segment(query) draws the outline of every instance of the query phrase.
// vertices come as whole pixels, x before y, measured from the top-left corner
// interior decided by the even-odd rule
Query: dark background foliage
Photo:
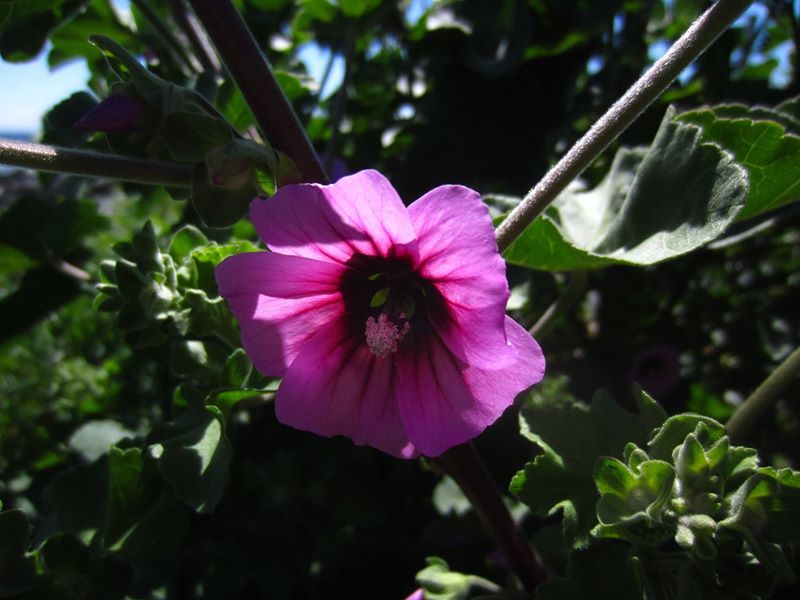
[[[444,556],[452,568],[507,583],[510,573],[475,518],[430,464],[399,461],[341,439],[326,440],[278,425],[268,402],[233,407],[226,415],[229,478],[203,485],[220,500],[211,514],[192,506],[182,482],[158,469],[148,449],[185,433],[207,432],[214,420],[206,414],[163,430],[206,384],[176,366],[177,337],[140,349],[110,315],[93,308],[94,287],[72,268],[100,280],[102,260],[115,258],[111,245],[129,241],[149,218],[161,245],[184,224],[197,224],[210,240],[256,239],[246,221],[224,230],[205,228],[189,203],[177,203],[162,190],[61,176],[13,173],[0,178],[0,483],[2,507],[23,509],[32,526],[28,548],[41,548],[36,589],[16,597],[7,586],[0,598],[401,598],[415,589],[414,576],[430,555]],[[486,193],[522,196],[546,170],[649,65],[656,50],[675,40],[708,3],[697,0],[466,0],[436,3],[412,22],[403,3],[377,0],[242,0],[239,5],[326,164],[342,160],[349,173],[367,167],[383,170],[408,202],[437,184],[460,183]],[[630,406],[630,383],[636,378],[672,413],[691,410],[723,420],[796,345],[800,338],[799,269],[800,213],[791,205],[735,226],[726,234],[743,236],[647,269],[617,266],[588,273],[580,301],[540,336],[548,361],[548,378],[538,393],[588,399],[602,386]],[[44,141],[103,149],[114,139],[75,133],[71,125],[111,89],[112,72],[87,36],[102,33],[118,42],[163,78],[204,92],[241,131],[254,124],[229,81],[217,89],[188,65],[133,2],[137,33],[116,17],[107,0],[55,2],[29,2],[17,13],[0,2],[0,52],[5,60],[27,60],[46,50],[51,66],[75,59],[86,60],[92,72],[86,93],[65,100],[44,118]],[[669,102],[687,108],[723,102],[773,105],[800,92],[797,62],[798,24],[791,2],[756,2],[759,11],[730,30],[583,175],[592,186],[607,172],[616,146],[650,144]],[[476,442],[502,490],[534,450],[520,435],[512,411]],[[563,290],[571,276],[509,267],[516,319],[530,327]],[[798,404],[780,403],[750,441],[770,464],[798,467]],[[322,101],[295,53],[301,44],[312,42],[346,62],[343,85]],[[166,24],[177,29],[175,2],[145,2]],[[0,545],[0,569],[22,573],[26,570]],[[543,531],[540,520],[525,519],[527,532]],[[789,56],[788,75],[781,77],[777,58]],[[556,574],[566,568],[554,551],[551,566]],[[122,152],[143,155],[142,145],[130,144]],[[797,590],[784,587],[775,597],[793,597]],[[759,222],[766,231],[746,235]]]

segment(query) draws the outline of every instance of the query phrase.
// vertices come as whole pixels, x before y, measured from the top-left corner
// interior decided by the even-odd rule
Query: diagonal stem
[[[559,296],[546,310],[533,326],[529,329],[529,333],[535,338],[539,339],[547,333],[555,322],[557,318],[570,309],[583,295],[586,290],[588,279],[588,275],[586,271],[574,271],[567,285],[563,291]]]
[[[173,18],[183,31],[194,51],[195,55],[202,64],[204,69],[208,72],[218,74],[221,70],[221,66],[216,56],[198,22],[195,16],[189,9],[184,0],[170,0]]]
[[[191,187],[191,168],[174,164],[160,162],[72,149],[29,142],[0,139],[0,163],[44,171],[68,173],[79,175],[111,178],[130,182],[186,188]]]
[[[151,25],[167,46],[176,56],[181,64],[187,68],[189,74],[197,72],[198,68],[181,43],[171,30],[167,27],[163,21],[144,0],[131,0],[131,3],[138,8],[138,9]]]
[[[790,354],[758,387],[737,410],[726,424],[729,436],[732,442],[739,443],[745,438],[762,415],[784,392],[789,386],[800,378],[800,346]]]
[[[241,16],[230,0],[190,0],[191,5],[212,41],[231,75],[236,82],[267,140],[278,149],[286,153],[295,163],[305,181],[326,183],[328,179],[311,144],[296,115],[274,77],[266,59]]]
[[[450,449],[442,455],[431,460],[437,464],[456,482],[467,497],[486,528],[524,586],[526,590],[532,591],[543,581],[544,577],[538,558],[515,524],[486,466],[472,444],[468,443]]]
[[[638,81],[621,97],[528,193],[518,207],[512,211],[496,230],[497,241],[500,252],[504,251],[571,181],[581,174],[602,151],[615,139],[654,101],[663,93],[680,72],[692,62],[751,4],[752,0],[719,0],[708,9]]]

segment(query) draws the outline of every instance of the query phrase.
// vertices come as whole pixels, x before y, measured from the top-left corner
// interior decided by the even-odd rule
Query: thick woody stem
[[[190,0],[191,6],[204,27],[231,75],[236,82],[266,139],[274,146],[288,155],[298,168],[304,181],[326,183],[328,179],[310,142],[295,113],[275,79],[266,59],[241,16],[230,0]]]
[[[538,558],[517,527],[485,465],[477,452],[471,444],[464,444],[453,448],[433,460],[457,483],[470,502],[493,539],[526,589],[532,592],[544,577]]]

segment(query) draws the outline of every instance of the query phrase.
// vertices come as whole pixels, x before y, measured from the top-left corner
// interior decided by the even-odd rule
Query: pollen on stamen
[[[373,354],[382,358],[397,351],[398,344],[410,330],[410,325],[406,320],[400,328],[383,312],[377,319],[371,316],[367,319],[365,331],[367,345]],[[405,315],[401,313],[399,318],[404,319]]]

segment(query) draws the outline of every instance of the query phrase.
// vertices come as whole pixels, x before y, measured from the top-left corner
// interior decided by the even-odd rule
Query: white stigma
[[[372,353],[381,358],[385,357],[392,353],[396,352],[398,344],[410,330],[410,325],[406,320],[400,328],[383,313],[376,319],[373,317],[369,317],[366,322],[365,334],[367,344]],[[399,318],[405,321],[405,313],[400,313]]]

